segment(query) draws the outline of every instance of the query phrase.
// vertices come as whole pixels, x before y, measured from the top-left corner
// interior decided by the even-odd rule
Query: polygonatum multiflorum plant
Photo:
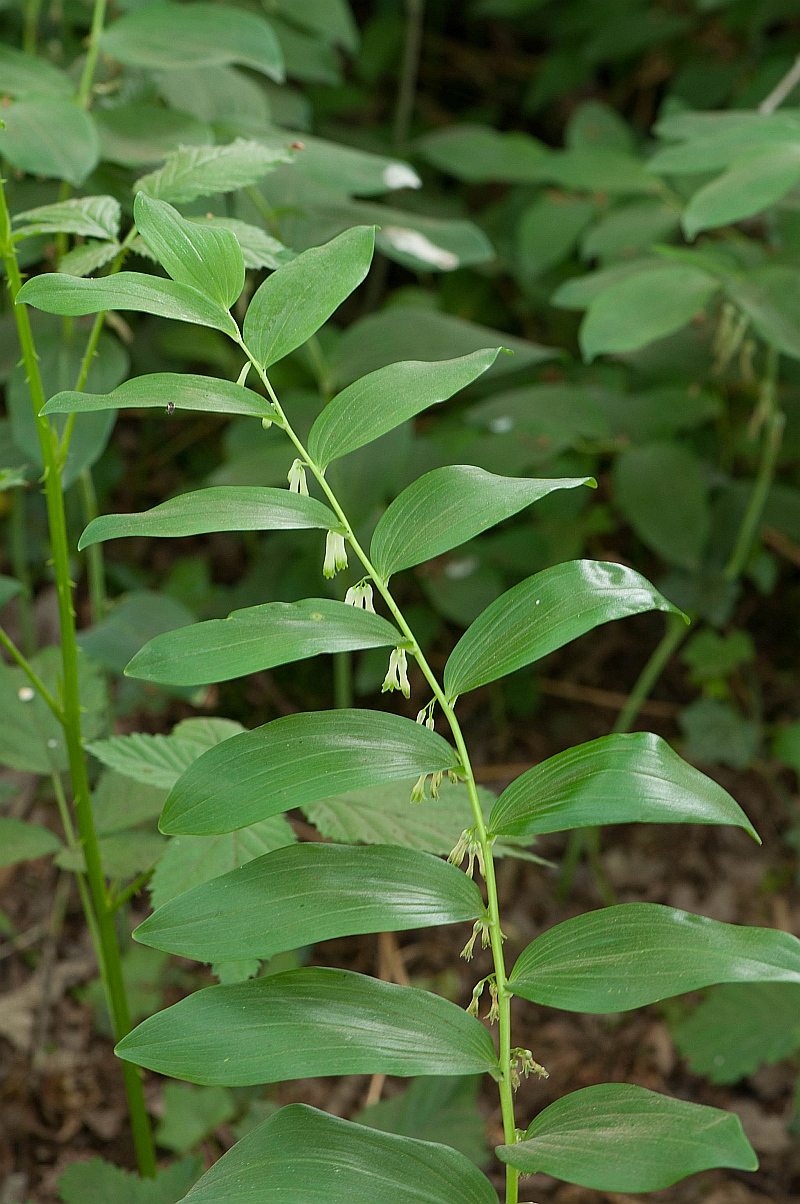
[[[340,936],[466,923],[466,959],[478,941],[490,949],[493,966],[466,1010],[431,992],[344,970],[311,966],[202,989],[136,1026],[116,1047],[124,1063],[200,1084],[240,1086],[331,1075],[490,1075],[499,1090],[505,1139],[496,1152],[505,1167],[507,1204],[518,1201],[519,1175],[535,1171],[600,1190],[646,1193],[713,1165],[753,1170],[757,1161],[735,1116],[624,1083],[599,1084],[566,1095],[531,1119],[515,1115],[515,1092],[522,1075],[547,1073],[533,1051],[513,1044],[513,997],[577,1012],[617,1013],[720,982],[800,981],[800,940],[780,931],[738,927],[647,902],[613,906],[566,921],[540,935],[508,964],[492,854],[497,841],[530,842],[539,834],[619,822],[732,824],[758,837],[740,807],[720,786],[680,759],[660,737],[646,733],[611,735],[560,753],[522,775],[485,811],[458,716],[458,698],[528,664],[603,623],[648,610],[675,610],[640,574],[620,564],[584,561],[559,564],[522,581],[489,605],[455,645],[439,680],[392,591],[392,575],[454,548],[556,490],[585,488],[591,478],[542,480],[502,477],[468,465],[444,466],[421,475],[387,507],[365,547],[325,474],[334,462],[469,385],[490,368],[501,349],[489,348],[452,360],[393,363],[354,382],[331,400],[302,439],[269,381],[270,367],[310,338],[369,273],[375,230],[359,226],[281,266],[255,291],[240,328],[230,311],[244,290],[245,266],[234,232],[187,219],[167,203],[139,193],[135,206],[136,229],[170,278],[125,271],[99,279],[40,274],[17,291],[16,302],[68,317],[131,308],[222,330],[247,356],[239,381],[163,373],[140,376],[103,395],[61,391],[46,402],[39,418],[123,407],[204,410],[252,416],[254,441],[263,427],[277,426],[295,448],[288,488],[210,487],[176,497],[142,514],[99,517],[84,532],[81,545],[132,534],[173,537],[213,531],[300,529],[325,532],[324,578],[357,563],[361,577],[342,601],[327,597],[263,605],[157,636],[137,654],[128,671],[143,680],[182,686],[214,683],[321,653],[384,647],[388,658],[385,692],[419,690],[417,721],[386,710],[342,709],[288,715],[210,746],[179,776],[168,797],[159,823],[164,834],[227,834],[319,800],[407,781],[409,816],[430,806],[446,775],[468,793],[473,820],[446,861],[400,844],[293,843],[164,902],[134,933],[146,945],[205,962],[258,960]],[[185,1197],[193,1203],[356,1204],[488,1204],[497,1198],[490,1180],[460,1153],[446,1146],[383,1133],[296,1103],[278,1110],[225,1154]]]

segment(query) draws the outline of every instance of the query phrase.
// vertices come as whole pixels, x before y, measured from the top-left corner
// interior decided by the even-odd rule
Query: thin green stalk
[[[498,1001],[499,1050],[500,1076],[499,1086],[505,1141],[511,1145],[518,1140],[514,1112],[514,1091],[512,1074],[510,1000],[503,948],[504,937],[500,926],[499,903],[491,840],[488,834],[479,798],[477,785],[463,733],[455,713],[427,660],[421,647],[385,582],[380,576],[359,542],[335,494],[329,485],[321,468],[316,464],[288,421],[266,373],[241,339],[240,344],[261,378],[282,426],[304,463],[315,477],[341,524],[347,540],[380,594],[405,638],[449,725],[457,749],[473,812],[475,837],[479,846],[487,894],[487,921]],[[519,1173],[510,1166],[507,1170],[506,1204],[517,1204]]]
[[[101,961],[115,1035],[119,1039],[130,1031],[131,1023],[114,920],[109,905],[92,813],[86,763],[82,744],[78,662],[68,540],[57,441],[48,421],[40,414],[45,398],[27,307],[15,303],[22,281],[12,239],[4,188],[0,180],[0,254],[4,262],[44,466],[44,481],[61,637],[62,671],[62,723],[66,740],[75,814],[86,865],[87,883],[97,923]],[[139,1070],[129,1063],[122,1063],[134,1141],[140,1169],[143,1175],[154,1176],[156,1168],[155,1155]]]
[[[106,617],[108,611],[102,543],[89,546],[87,550],[88,575],[92,623],[97,624]],[[97,500],[91,471],[87,468],[82,471],[79,480],[83,507],[83,516],[86,526],[98,516]]]
[[[26,0],[24,11],[24,20],[22,44],[22,49],[26,54],[35,55],[37,51],[38,24],[42,6],[42,0]]]
[[[612,729],[613,733],[620,734],[629,732],[636,721],[640,711],[670,659],[687,634],[688,628],[682,617],[670,612],[666,617],[666,626],[664,634],[645,665],[617,718]]]
[[[393,145],[399,149],[404,148],[408,141],[412,121],[421,47],[425,0],[406,0],[406,20],[405,39],[393,127]]]
[[[87,56],[79,86],[77,98],[79,104],[86,108],[90,105],[95,73],[99,54],[100,41],[103,31],[107,0],[95,0]]]
[[[0,626],[0,642],[6,649],[28,678],[32,686],[42,697],[58,722],[63,723],[63,711],[27,660],[4,630]]]
[[[22,647],[26,656],[32,656],[36,648],[36,639],[34,618],[32,606],[33,588],[26,546],[26,488],[20,487],[11,490],[9,525],[9,550],[13,574],[22,586],[22,591],[18,597],[18,613],[22,639]]]

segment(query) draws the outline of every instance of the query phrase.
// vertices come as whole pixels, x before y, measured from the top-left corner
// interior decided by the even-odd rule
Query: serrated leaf
[[[741,1170],[756,1170],[759,1162],[745,1137],[737,1115],[665,1096],[630,1084],[603,1084],[571,1093],[548,1107],[531,1123],[521,1144],[497,1146],[497,1157],[527,1173],[542,1172],[570,1182],[603,1191],[644,1192],[662,1189],[693,1173],[719,1165]]]
[[[131,1172],[98,1158],[72,1162],[58,1179],[60,1199],[66,1204],[107,1204],[113,1200],[115,1204],[176,1204],[184,1198],[186,1192],[199,1177],[201,1168],[197,1159],[189,1157],[157,1171],[154,1178],[142,1178]]]
[[[563,478],[552,480],[533,480],[498,476],[475,467],[464,465],[453,465],[435,469],[419,478],[404,490],[390,505],[377,524],[370,546],[370,556],[379,574],[387,581],[393,573],[433,558],[465,542],[556,490],[594,483],[592,478]]]
[[[189,202],[199,197],[229,192],[255,184],[267,173],[293,158],[292,152],[286,147],[269,147],[258,141],[238,139],[231,143],[223,146],[182,147],[168,156],[164,166],[136,181],[135,190],[173,204]]]
[[[237,1107],[231,1092],[221,1087],[198,1088],[183,1084],[171,1082],[165,1084],[163,1090],[164,1109],[154,1136],[158,1145],[179,1154],[185,1154],[195,1146],[236,1115]]]
[[[676,263],[637,272],[611,286],[591,302],[580,332],[581,347],[586,360],[592,360],[599,354],[634,351],[678,330],[703,311],[719,288],[718,280],[702,269]]]
[[[734,162],[723,175],[700,188],[691,198],[682,216],[682,224],[687,237],[691,239],[700,231],[740,221],[758,213],[779,201],[800,179],[800,147],[796,142],[752,153]]]
[[[95,239],[116,239],[119,231],[121,208],[119,202],[112,196],[90,196],[81,198],[73,198],[54,204],[41,206],[23,211],[14,215],[13,224],[23,223],[23,228],[14,230],[14,239],[38,234],[63,232]]]
[[[510,990],[535,1002],[572,1011],[604,1014],[628,1010],[703,987],[728,982],[800,982],[800,939],[778,930],[727,924],[657,904],[632,902],[581,915],[553,927],[530,944],[518,958],[509,978]]]
[[[457,766],[459,757],[447,742],[421,725],[391,713],[346,709],[289,715],[238,736],[218,748],[211,749],[175,784],[161,818],[161,830],[167,833],[209,834],[234,830],[263,818],[354,788],[404,779]]]
[[[62,847],[62,842],[56,835],[41,825],[25,822],[12,818],[0,817],[0,867],[12,865],[22,861],[32,860],[54,853]]]
[[[76,186],[81,184],[97,164],[99,155],[98,137],[92,118],[78,104],[66,99],[38,96],[18,101],[2,109],[4,126],[0,128],[0,155],[20,171],[64,180]]]
[[[261,1204],[306,1204],[314,1195],[328,1204],[376,1204],[377,1200],[401,1204],[497,1204],[497,1194],[483,1174],[462,1155],[448,1147],[383,1133],[329,1115],[302,1104],[286,1106],[248,1134],[213,1166],[187,1197],[187,1204],[243,1204],[254,1186]]]
[[[708,539],[711,523],[708,481],[701,462],[690,449],[675,442],[664,441],[624,450],[614,463],[614,481],[617,505],[642,541],[669,562],[690,569],[698,569]]]
[[[197,746],[189,741],[183,741],[171,736],[134,733],[127,736],[113,736],[106,740],[86,743],[86,749],[104,765],[125,777],[163,790],[170,789],[184,771],[200,755]]]
[[[151,869],[162,855],[167,843],[163,837],[154,832],[138,831],[125,831],[98,838],[98,845],[103,873],[112,880],[126,880]],[[63,848],[56,854],[55,863],[60,868],[75,873],[84,873],[87,869],[82,847],[76,846],[72,848]]]
[[[134,203],[134,217],[141,235],[157,259],[176,282],[192,287],[226,310],[238,299],[244,286],[245,272],[243,255],[233,232],[212,226],[190,221],[182,216],[168,203],[139,192]]]
[[[258,858],[161,906],[136,929],[136,941],[201,961],[266,959],[278,953],[337,937],[379,931],[400,931],[475,920],[485,911],[478,887],[459,870],[428,854],[389,846],[353,847],[312,842],[292,845]]]
[[[705,1075],[713,1083],[732,1083],[755,1072],[762,1064],[772,1065],[794,1054],[800,1047],[800,985],[792,983],[755,983],[725,985],[715,989],[685,1018],[669,1027],[679,1054],[686,1059],[693,1074]]]
[[[232,231],[236,237],[243,255],[245,267],[249,269],[268,268],[273,271],[296,258],[296,253],[258,227],[234,218],[213,217],[201,219],[191,219],[201,226],[208,225],[213,227]]]
[[[496,802],[489,821],[490,833],[502,836],[528,836],[602,824],[635,822],[729,824],[741,827],[758,840],[756,832],[736,801],[717,783],[680,758],[662,738],[650,733],[639,732],[627,734],[614,734],[565,750],[531,769],[511,783]]]
[[[92,810],[97,834],[103,836],[130,829],[158,818],[166,798],[166,791],[138,782],[112,771],[103,771],[92,793]]]
[[[385,1132],[444,1144],[459,1151],[479,1166],[485,1166],[487,1158],[486,1121],[478,1109],[477,1102],[480,1079],[474,1076],[464,1077],[418,1078],[405,1090],[390,1098],[366,1107],[354,1118],[358,1123]]]
[[[133,272],[121,272],[105,278],[84,280],[56,273],[42,274],[28,280],[18,294],[17,303],[24,302],[47,312],[68,316],[77,316],[118,309],[138,311],[215,328],[235,338],[239,332],[235,322],[226,310],[192,287],[157,277]]]
[[[174,537],[225,530],[338,529],[340,521],[329,508],[315,499],[292,493],[288,489],[227,486],[216,486],[179,496],[140,514],[104,515],[92,521],[84,532],[79,543],[79,549],[108,539],[139,535]]]
[[[41,414],[91,412],[127,408],[165,408],[171,404],[177,410],[247,415],[263,418],[274,414],[273,408],[265,398],[244,387],[221,378],[172,373],[157,373],[137,376],[125,381],[107,395],[68,391],[60,392],[51,397],[42,409]]]
[[[483,611],[458,642],[445,667],[444,686],[450,700],[467,691],[497,679],[546,655],[602,623],[650,610],[681,613],[639,574],[620,564],[584,560],[567,562],[538,573],[510,589]]]
[[[112,242],[90,242],[82,246],[75,247],[61,258],[58,265],[58,270],[69,275],[79,277],[86,277],[115,258],[122,247],[116,240]]]
[[[2,94],[16,99],[24,99],[49,95],[62,98],[69,98],[74,95],[75,87],[68,74],[42,57],[29,54],[9,45],[1,45],[0,50],[0,79],[2,79]]]
[[[224,681],[319,654],[397,645],[404,639],[395,627],[379,616],[330,599],[307,599],[296,603],[276,602],[235,611],[224,620],[212,620],[157,637],[138,653],[126,668],[127,675],[138,679],[184,686]]]
[[[314,1076],[382,1073],[406,1076],[452,1072],[467,1074],[496,1069],[497,1059],[490,1035],[480,1022],[446,999],[416,988],[397,986],[348,971],[323,968],[306,968],[238,984],[205,988],[143,1022],[115,1046],[120,1058],[171,1076],[208,1085],[250,1085]]]

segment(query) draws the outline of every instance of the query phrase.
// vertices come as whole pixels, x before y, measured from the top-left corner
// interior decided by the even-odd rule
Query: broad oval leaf
[[[731,299],[748,317],[756,333],[770,345],[796,359],[800,357],[800,273],[796,268],[779,265],[767,265],[748,272],[743,279],[731,281],[728,286],[728,292]]]
[[[530,1125],[522,1143],[496,1147],[497,1156],[525,1173],[542,1172],[572,1183],[602,1191],[647,1192],[662,1189],[693,1173],[718,1166],[750,1171],[758,1169],[758,1161],[744,1134],[739,1117],[715,1108],[674,1099],[631,1084],[601,1084],[571,1093],[543,1110]]]
[[[227,310],[239,297],[244,286],[245,272],[243,255],[235,234],[223,228],[191,221],[183,217],[168,203],[139,192],[134,203],[134,217],[142,238],[173,280],[194,288]]]
[[[454,1204],[497,1204],[497,1195],[484,1175],[462,1154],[450,1147],[366,1128],[298,1103],[284,1107],[237,1143],[215,1163],[186,1196],[186,1204],[251,1204],[255,1192],[260,1204],[308,1204],[312,1199],[331,1204]]]
[[[77,316],[113,310],[133,310],[219,329],[233,338],[238,337],[238,329],[232,317],[224,308],[190,286],[136,272],[121,272],[104,278],[86,280],[57,273],[40,274],[25,283],[17,296],[17,303],[24,302],[44,311],[65,316]]]
[[[401,644],[404,638],[395,627],[380,616],[332,599],[306,599],[296,603],[275,602],[235,611],[224,620],[210,620],[155,637],[133,659],[125,670],[126,675],[142,680],[185,686],[225,681],[315,655]]]
[[[183,894],[160,907],[136,929],[135,939],[144,944],[205,962],[262,958],[340,936],[385,931],[399,931],[475,920],[486,911],[478,888],[464,873],[438,858],[422,852],[385,845],[358,847],[310,842],[281,848]]]
[[[483,611],[458,642],[445,667],[444,684],[449,699],[499,678],[546,655],[602,623],[654,609],[680,614],[641,574],[620,564],[584,560],[567,562],[542,571],[509,590]]]
[[[631,902],[580,915],[546,931],[522,952],[512,971],[508,985],[515,994],[545,1005],[580,1012],[604,1014],[628,1010],[711,985],[735,982],[800,982],[800,939],[778,930],[727,924],[657,904]]]
[[[453,465],[435,469],[414,481],[390,505],[379,521],[371,540],[370,555],[377,572],[386,580],[394,573],[435,557],[463,543],[554,491],[595,483],[591,477],[541,480],[498,476],[473,466]]]
[[[17,99],[49,95],[67,98],[74,96],[75,85],[67,73],[42,57],[26,53],[9,45],[1,45],[0,50],[0,76],[4,95]]]
[[[283,811],[353,789],[453,768],[459,764],[457,753],[437,734],[406,718],[387,712],[346,709],[289,715],[235,737],[206,752],[187,770],[170,793],[161,820],[161,830],[167,833],[209,834],[234,830]]]
[[[407,361],[388,365],[355,382],[340,393],[327,405],[313,425],[308,440],[309,454],[323,469],[332,461],[367,444],[406,421],[429,406],[442,402],[471,383],[491,366],[499,353],[500,347],[477,351],[456,359],[440,361]]]
[[[529,836],[590,826],[632,822],[729,824],[742,827],[758,841],[757,834],[739,805],[720,785],[680,758],[664,739],[651,733],[612,734],[566,750],[521,775],[499,796],[488,822],[491,834],[501,836]]]
[[[203,989],[143,1022],[116,1045],[119,1057],[170,1076],[208,1085],[249,1085],[328,1075],[385,1073],[399,1076],[477,1073],[497,1068],[497,1059],[492,1039],[483,1025],[456,1005],[429,992],[382,982],[350,971],[321,968],[305,968],[244,983]]]
[[[800,179],[800,145],[794,142],[753,153],[735,162],[723,175],[700,188],[692,197],[683,215],[682,224],[688,238],[692,238],[701,231],[739,221],[756,214],[780,200]]]
[[[545,145],[528,134],[518,131],[500,132],[487,125],[471,124],[451,124],[426,135],[417,141],[416,147],[423,157],[435,167],[468,183],[484,183],[500,181],[507,183],[527,184],[539,182],[538,169],[547,153]]]
[[[348,230],[324,245],[310,249],[276,271],[259,287],[248,308],[243,325],[244,341],[260,366],[267,368],[307,341],[366,277],[374,251],[374,226],[358,226]]]
[[[277,39],[269,23],[255,14],[241,9],[206,3],[194,3],[189,8],[172,2],[136,8],[112,24],[101,37],[100,44],[103,52],[118,61],[134,67],[165,69],[173,67],[209,67],[238,63],[258,71],[279,83],[284,81],[283,56]]]
[[[0,817],[0,867],[9,866],[21,861],[37,859],[55,852],[62,848],[62,842],[56,835],[43,826],[7,817]]]
[[[114,197],[103,195],[69,199],[55,204],[40,206],[15,214],[13,220],[15,226],[23,222],[24,228],[15,229],[14,238],[38,234],[63,232],[98,239],[115,239],[119,231],[121,208],[119,202]]]
[[[136,190],[174,204],[190,202],[200,197],[233,191],[255,184],[268,172],[293,159],[293,153],[285,147],[271,147],[255,141],[237,139],[233,142],[220,146],[183,146],[168,156],[163,166],[139,179],[134,186]]]
[[[616,459],[613,472],[617,504],[641,540],[669,562],[691,570],[698,568],[708,537],[711,521],[707,475],[697,456],[688,448],[675,442],[660,441],[626,449]]]
[[[593,360],[598,354],[634,351],[681,328],[704,309],[719,288],[719,280],[697,267],[677,263],[651,268],[629,276],[608,288],[590,303],[587,315],[581,327],[580,342],[585,360]]]
[[[141,535],[171,538],[217,531],[298,529],[338,529],[340,520],[322,502],[279,488],[238,486],[215,486],[181,495],[140,514],[103,515],[92,521],[85,530],[79,542],[79,550],[92,544],[114,538]]]
[[[60,392],[51,397],[41,411],[42,414],[84,412],[129,408],[150,408],[165,409],[170,405],[179,410],[270,417],[275,413],[269,402],[251,390],[232,382],[219,378],[177,373],[153,373],[134,377],[125,381],[110,393],[101,394],[67,391]]]
[[[37,96],[2,107],[4,128],[0,127],[0,155],[20,171],[64,180],[76,186],[81,184],[98,163],[99,147],[97,130],[91,116],[76,102],[60,98]]]

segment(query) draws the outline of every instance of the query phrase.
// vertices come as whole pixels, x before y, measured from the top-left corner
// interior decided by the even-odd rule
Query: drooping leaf
[[[503,836],[525,836],[618,822],[730,824],[743,828],[758,841],[755,831],[736,801],[719,785],[679,757],[663,739],[650,733],[613,734],[566,750],[521,775],[505,790],[495,804],[488,824],[491,833]]]
[[[370,267],[374,248],[374,228],[361,226],[346,231],[330,242],[305,252],[273,273],[258,289],[248,308],[243,327],[244,340],[258,363],[267,368],[307,341],[364,279]]]
[[[107,394],[66,391],[55,394],[42,409],[42,414],[95,412],[106,410],[128,408],[159,408],[165,410],[170,404],[177,410],[270,417],[275,412],[267,400],[249,389],[221,378],[172,373],[155,373],[132,377]]]
[[[101,37],[100,45],[104,53],[127,65],[149,69],[167,69],[175,67],[210,67],[236,63],[249,67],[280,83],[284,80],[283,62],[279,44],[268,22],[255,14],[238,8],[231,9],[208,3],[196,3],[187,9],[178,4],[165,3],[134,9],[112,24]]]
[[[194,288],[225,309],[229,309],[239,297],[244,286],[245,272],[243,255],[233,232],[222,228],[190,221],[183,217],[168,203],[139,192],[134,203],[134,217],[139,231],[152,252],[175,281]]]
[[[774,1064],[794,1054],[800,1047],[800,985],[792,983],[752,982],[724,985],[715,989],[685,1018],[670,1026],[677,1051],[686,1058],[692,1073],[706,1076],[713,1083],[732,1083],[755,1072],[761,1064]]]
[[[292,845],[268,854],[189,892],[159,908],[135,930],[137,941],[204,962],[269,958],[275,954],[340,936],[383,931],[398,931],[476,920],[485,911],[477,886],[459,870],[428,854],[389,846],[353,847],[312,842]]]
[[[343,709],[290,715],[234,737],[223,745],[209,750],[185,773],[172,790],[161,819],[161,830],[168,833],[210,834],[234,830],[283,811],[359,787],[388,782],[455,767],[459,757],[447,742],[421,725],[391,713]]]
[[[296,1103],[280,1110],[227,1151],[186,1197],[187,1204],[244,1204],[255,1188],[260,1204],[306,1204],[315,1196],[329,1204],[376,1204],[377,1200],[403,1204],[497,1204],[497,1195],[484,1175],[462,1154],[443,1146],[376,1131]]]
[[[155,639],[137,654],[126,669],[126,675],[145,680],[185,686],[224,681],[319,654],[400,644],[404,638],[395,627],[379,616],[331,599],[307,599],[296,603],[270,603],[233,612],[226,620],[210,620]]]
[[[439,1078],[428,1077],[415,1080],[402,1092],[365,1108],[354,1118],[360,1124],[385,1132],[428,1141],[436,1141],[459,1151],[479,1166],[485,1166],[487,1159],[486,1122],[476,1105],[480,1081],[477,1076],[458,1077],[448,1076]]]
[[[293,493],[289,489],[225,486],[217,486],[181,495],[140,514],[103,515],[91,522],[84,532],[79,543],[79,549],[108,539],[139,535],[175,537],[225,530],[337,529],[340,521],[327,506],[313,498]]]
[[[691,199],[683,215],[682,224],[688,238],[692,238],[702,230],[725,225],[753,216],[780,200],[800,179],[800,148],[797,143],[788,143],[750,154],[737,161],[721,176],[702,187]]]
[[[31,860],[51,854],[62,848],[62,843],[56,835],[42,826],[7,817],[0,817],[0,867],[12,865],[20,861]]]
[[[585,358],[590,361],[599,354],[634,351],[681,328],[704,309],[719,288],[719,280],[699,268],[675,263],[637,272],[604,291],[590,305],[580,333],[581,346]]]
[[[112,309],[134,310],[211,327],[236,337],[237,326],[227,310],[192,287],[156,277],[132,272],[121,272],[113,276],[86,280],[57,273],[41,274],[26,282],[18,295],[18,302],[25,302],[46,312],[69,316],[97,313]]]
[[[75,90],[75,86],[67,73],[43,57],[29,54],[4,43],[0,49],[0,74],[3,95],[18,99],[24,99],[46,95],[64,98],[73,97]]]
[[[481,1023],[448,1000],[416,988],[397,986],[341,969],[304,968],[243,983],[203,989],[143,1022],[117,1044],[116,1051],[121,1058],[162,1073],[207,1085],[251,1085],[313,1076],[384,1073],[402,1076],[478,1073],[496,1068],[497,1059],[491,1037]]]
[[[70,100],[53,97],[35,96],[30,99],[18,101],[3,109],[4,128],[0,128],[0,155],[20,171],[65,180],[76,186],[81,184],[97,164],[99,153],[98,135],[92,119],[82,107]]]
[[[37,234],[64,232],[95,239],[116,239],[119,231],[121,208],[119,202],[111,196],[91,196],[80,198],[72,198],[55,204],[40,206],[15,214],[13,220],[15,226],[22,223],[14,232],[15,238]]]
[[[186,721],[176,727],[170,736],[136,733],[126,736],[116,736],[86,744],[87,750],[103,764],[120,774],[141,783],[169,791],[187,767],[206,750],[242,731],[241,725],[231,720],[215,718],[203,721]],[[197,731],[197,722],[205,724],[202,730]]]
[[[309,435],[308,446],[310,454],[320,467],[326,467],[332,461],[371,442],[430,406],[442,402],[471,383],[491,366],[501,349],[492,347],[456,359],[436,362],[410,361],[388,365],[352,384],[331,401],[316,420]]]
[[[268,172],[293,159],[292,152],[286,147],[269,147],[260,142],[237,139],[230,144],[218,146],[184,146],[169,155],[164,165],[136,182],[135,189],[155,198],[175,204],[189,202],[199,197],[229,192],[255,184]]]
[[[468,465],[454,465],[436,469],[418,478],[394,500],[378,522],[370,546],[370,556],[379,574],[386,580],[394,573],[439,555],[463,543],[556,490],[594,483],[592,478],[563,478],[551,480],[533,480],[498,476]]]
[[[671,563],[690,569],[698,568],[709,535],[711,520],[708,483],[701,464],[690,449],[674,442],[662,441],[624,450],[614,463],[614,479],[617,505],[643,542]]]
[[[544,570],[509,590],[489,606],[465,632],[448,659],[444,675],[445,688],[450,700],[467,691],[497,679],[546,655],[602,623],[652,609],[681,613],[638,573],[619,564],[590,561],[572,561]]]
[[[657,904],[632,902],[581,915],[549,929],[526,948],[516,962],[510,977],[510,990],[536,1002],[577,1012],[607,1013],[627,1010],[692,990],[725,982],[800,982],[800,940],[783,931],[726,924]]]
[[[533,1120],[520,1144],[497,1146],[497,1157],[527,1173],[542,1172],[570,1182],[603,1191],[644,1192],[662,1189],[693,1173],[716,1166],[755,1171],[759,1162],[745,1137],[738,1116],[721,1110],[674,1099],[631,1084],[603,1084],[571,1093],[548,1107]]]

